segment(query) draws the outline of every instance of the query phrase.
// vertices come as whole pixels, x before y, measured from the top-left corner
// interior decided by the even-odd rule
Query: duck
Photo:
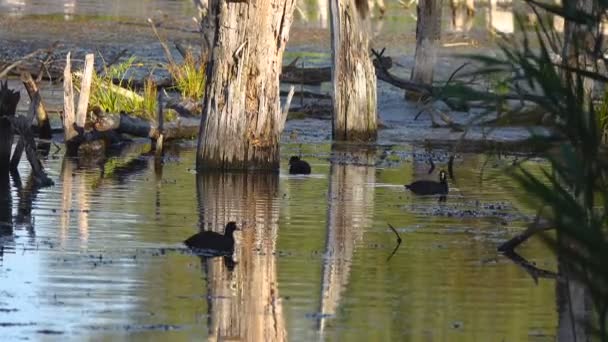
[[[310,174],[311,172],[311,168],[308,162],[302,160],[297,156],[292,156],[289,161],[289,174]]]
[[[408,189],[412,192],[417,195],[434,195],[438,194],[443,196],[447,195],[449,190],[447,180],[447,175],[445,171],[441,170],[439,174],[439,182],[427,180],[422,180],[416,181],[408,185],[404,185],[406,189]]]
[[[200,250],[203,249],[215,252],[219,254],[233,254],[235,241],[233,235],[234,231],[241,230],[237,227],[236,222],[229,222],[225,227],[223,235],[212,231],[202,231],[190,237],[183,242],[188,248]]]

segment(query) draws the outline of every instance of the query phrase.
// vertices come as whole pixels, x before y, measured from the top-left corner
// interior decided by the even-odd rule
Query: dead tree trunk
[[[419,0],[417,8],[416,42],[415,63],[412,72],[411,79],[413,82],[431,85],[433,81],[434,65],[436,64],[437,46],[439,44],[441,33],[441,26],[442,0]],[[410,97],[407,92],[405,97]],[[415,97],[417,94],[410,94]]]
[[[369,33],[368,4],[366,0],[330,0],[333,63],[332,70],[334,114],[333,119],[333,139],[345,141],[375,141],[377,137],[376,89],[376,79],[375,70],[369,55]]]
[[[18,103],[20,99],[20,93],[9,89],[7,82],[3,83],[0,83],[0,173],[8,176],[10,165],[10,159],[13,140],[13,135],[10,120],[15,117],[16,109]]]
[[[296,0],[260,0],[254,3],[211,0],[202,25],[205,42],[212,42],[212,49],[206,60],[208,81],[205,94],[198,142],[197,169],[240,169],[277,170],[279,166],[279,141],[286,117],[282,112],[280,106],[279,83],[283,54],[287,42]]]

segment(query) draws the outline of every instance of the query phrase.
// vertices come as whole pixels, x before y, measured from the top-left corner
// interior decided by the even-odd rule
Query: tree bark
[[[419,0],[417,8],[416,42],[415,63],[412,71],[411,80],[417,83],[421,83],[431,85],[433,81],[434,65],[436,64],[437,46],[440,40],[441,32],[441,24],[442,0]]]
[[[206,60],[207,70],[207,83],[199,134],[197,160],[197,169],[279,170],[279,142],[285,119],[280,107],[279,83],[283,54],[287,42],[296,0],[261,0],[254,3],[210,0],[208,12],[202,23],[205,41],[212,43],[212,49]]]
[[[333,125],[333,139],[345,141],[375,141],[377,137],[376,90],[376,77],[374,67],[369,56],[369,32],[368,5],[366,0],[330,0],[331,4],[332,53],[333,61],[332,71],[334,112]]]

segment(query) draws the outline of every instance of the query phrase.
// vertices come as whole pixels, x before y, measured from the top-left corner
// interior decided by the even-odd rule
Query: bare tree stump
[[[88,111],[88,105],[90,96],[90,92],[93,74],[94,60],[94,54],[87,54],[85,57],[85,61],[83,74],[81,82],[78,105],[76,115],[76,125],[80,128],[84,128],[86,120],[86,116]]]
[[[343,0],[330,0],[331,6],[332,49],[333,61],[332,71],[334,112],[333,123],[333,140],[364,141],[375,141],[377,137],[376,87],[376,79],[374,67],[369,56],[369,44],[368,27],[370,23],[367,15],[369,11],[367,1]]]
[[[441,35],[441,24],[442,0],[419,0],[417,8],[416,45],[415,62],[411,78],[413,82],[431,85],[433,81],[434,67],[437,57],[437,47],[439,43]],[[415,98],[419,96],[416,93],[410,94]],[[406,97],[410,97],[406,91]]]
[[[72,81],[71,66],[70,55],[71,57],[71,52],[68,52],[66,59],[66,65],[64,71],[64,106],[63,117],[64,139],[66,146],[70,144],[72,139],[78,135],[74,127],[75,120],[74,97]]]
[[[284,49],[286,45],[295,7],[295,0],[261,0],[254,3],[246,2],[227,2],[219,0],[211,0],[201,12],[207,12],[202,24],[205,43],[209,44],[211,53],[206,55],[207,74],[207,82],[198,142],[197,169],[279,170],[279,149],[280,131],[285,119],[280,107],[279,82]]]

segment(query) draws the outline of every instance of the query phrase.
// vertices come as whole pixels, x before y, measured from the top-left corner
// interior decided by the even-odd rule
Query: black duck
[[[310,174],[311,172],[311,168],[308,162],[302,160],[297,156],[292,156],[289,161],[289,174]]]
[[[229,222],[225,228],[224,234],[220,234],[216,232],[208,231],[202,231],[190,237],[183,242],[188,247],[192,249],[215,251],[222,254],[231,254],[234,250],[234,245],[235,241],[233,236],[233,232],[239,229],[234,222]]]
[[[427,180],[416,181],[404,187],[408,189],[412,192],[417,195],[434,195],[438,194],[443,195],[447,195],[449,190],[447,181],[447,177],[446,172],[442,170],[439,174],[439,182]]]

